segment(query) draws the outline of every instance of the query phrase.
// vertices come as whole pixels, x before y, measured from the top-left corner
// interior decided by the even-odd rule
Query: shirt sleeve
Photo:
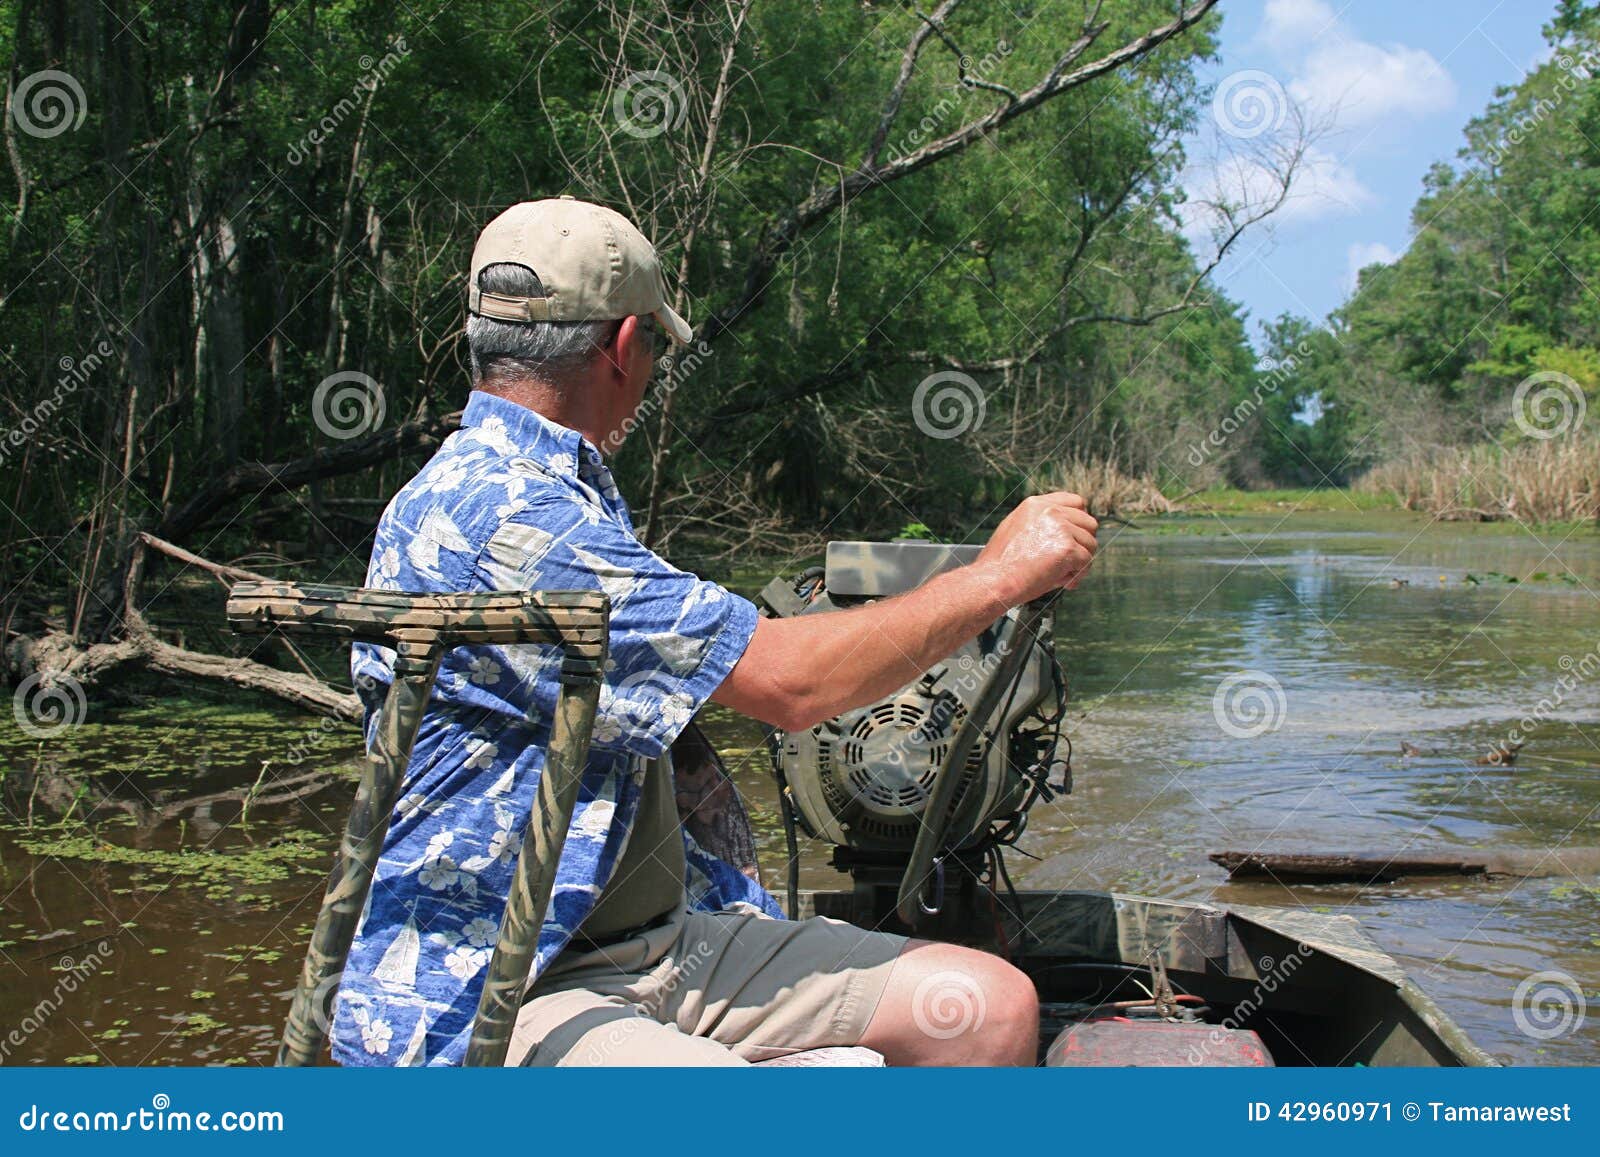
[[[560,494],[541,496],[508,516],[487,543],[478,560],[478,578],[491,589],[603,590],[611,603],[608,657],[592,744],[650,759],[662,755],[724,680],[747,648],[759,617],[754,604],[719,585],[678,569],[644,546],[624,525],[590,502]],[[554,655],[536,667],[542,674],[521,684],[522,711],[550,711],[559,688]]]

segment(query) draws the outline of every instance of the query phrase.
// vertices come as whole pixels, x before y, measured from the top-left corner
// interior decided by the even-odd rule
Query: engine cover
[[[904,851],[914,843],[936,774],[1001,656],[1004,618],[916,680],[885,699],[830,719],[808,731],[776,735],[775,758],[802,820],[812,835],[838,845],[878,851]],[[1054,688],[1050,680],[1049,620],[1040,628],[1041,641],[1019,640],[1031,652],[995,718],[985,721],[965,763],[951,807],[948,847],[960,848],[978,841],[995,821],[1017,812],[1027,794],[1030,774],[1041,773],[1038,745],[1018,736],[1019,726]],[[820,587],[802,599],[782,584],[768,590],[766,602],[781,613],[814,613],[900,594],[942,571],[971,562],[980,548],[913,542],[831,543]],[[1041,760],[1048,765],[1053,748]]]

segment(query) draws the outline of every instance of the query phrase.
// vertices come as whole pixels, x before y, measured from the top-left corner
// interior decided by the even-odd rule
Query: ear
[[[613,372],[620,378],[627,378],[641,348],[648,354],[651,349],[652,338],[639,323],[638,317],[624,318],[608,353],[611,357]]]

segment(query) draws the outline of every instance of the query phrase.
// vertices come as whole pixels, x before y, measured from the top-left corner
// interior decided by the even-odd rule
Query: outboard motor
[[[923,928],[937,919],[944,933],[956,935],[975,919],[992,937],[993,911],[984,911],[1006,872],[997,849],[1020,836],[1033,803],[1070,788],[1070,743],[1062,731],[1068,691],[1052,640],[1052,619],[1047,605],[1015,609],[914,681],[878,702],[844,713],[803,732],[773,734],[770,753],[783,791],[786,824],[797,821],[809,835],[835,844],[834,865],[849,872],[856,882],[856,906],[846,917],[877,925],[898,908],[901,923]],[[824,565],[792,579],[775,578],[760,595],[769,612],[784,617],[849,607],[908,592],[936,574],[972,562],[982,548],[906,540],[890,542],[830,542]],[[932,860],[918,871],[919,835]]]

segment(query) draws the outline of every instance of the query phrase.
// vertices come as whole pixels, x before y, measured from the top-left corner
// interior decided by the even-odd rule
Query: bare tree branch
[[[900,179],[959,152],[1057,96],[1141,58],[1205,18],[1218,0],[1197,0],[1192,6],[1183,7],[1173,21],[1131,40],[1111,52],[1070,72],[1071,65],[1086,53],[1108,26],[1104,23],[1086,25],[1083,34],[1070,45],[1040,80],[1012,101],[887,164],[866,163],[838,181],[816,187],[799,205],[771,222],[747,265],[743,288],[738,298],[704,325],[700,339],[710,343],[734,325],[764,297],[778,260],[796,244],[802,235],[856,197]]]
[[[902,105],[906,90],[915,73],[916,62],[922,48],[931,35],[942,30],[943,23],[959,4],[961,0],[945,0],[932,16],[918,15],[922,22],[913,34],[903,54],[899,71],[886,99],[880,119],[866,150],[862,163],[864,167],[875,167]]]

